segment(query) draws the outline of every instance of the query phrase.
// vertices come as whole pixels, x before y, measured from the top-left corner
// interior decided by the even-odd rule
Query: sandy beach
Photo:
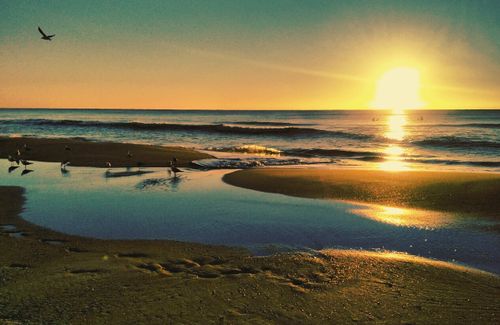
[[[191,161],[198,159],[211,158],[210,155],[198,152],[190,149],[179,147],[169,147],[123,143],[105,142],[94,142],[81,139],[33,138],[28,137],[0,137],[0,158],[6,158],[10,155],[15,156],[18,149],[23,159],[48,162],[61,162],[65,160],[70,160],[72,166],[106,167],[106,162],[110,162],[113,167],[136,167],[140,161],[141,166],[158,167],[169,166],[169,162],[173,157],[177,157],[177,165],[181,167],[188,166]],[[133,157],[126,156],[129,151]],[[26,144],[28,150],[24,149]],[[66,151],[66,146],[70,149]]]
[[[463,215],[471,215],[487,217],[500,219],[500,202],[497,197],[500,192],[500,174],[496,173],[417,171],[390,172],[374,170],[325,169],[263,168],[242,170],[226,175],[224,181],[233,185],[261,191],[310,198],[333,199],[381,204],[398,207],[418,208],[457,213]]]
[[[291,253],[255,258],[245,249],[161,240],[100,240],[66,235],[37,226],[19,218],[24,204],[23,189],[18,187],[0,187],[0,251],[0,321],[8,322],[63,323],[118,323],[126,319],[131,322],[168,323],[182,322],[197,323],[322,323],[335,321],[342,323],[366,322],[411,323],[425,322],[456,323],[495,323],[499,320],[500,306],[498,299],[500,280],[496,275],[443,262],[397,253],[344,250],[327,250],[316,253]],[[415,182],[430,189],[433,195],[460,192],[462,182],[470,182],[468,188],[481,184],[495,191],[499,179],[497,175],[483,174],[469,174],[458,179],[456,174],[409,174],[399,178],[390,173],[361,171],[332,174],[342,176],[342,195],[327,195],[340,179],[319,170],[256,169],[236,172],[227,176],[226,182],[260,190],[312,197],[352,199],[407,205],[415,193],[423,193],[422,187],[412,186]],[[67,144],[73,148],[114,148],[110,160],[126,163],[121,156],[131,145],[89,143],[76,140],[52,140],[30,139],[34,158],[50,160],[45,154]],[[170,149],[131,146],[135,152],[157,152],[157,158],[170,157]],[[482,207],[479,194],[463,211],[475,210],[487,213],[494,211],[495,207]],[[82,152],[80,163],[92,165],[96,162]],[[204,155],[187,150],[183,161]],[[27,141],[9,142],[9,150]],[[436,179],[450,187],[431,186]],[[374,185],[364,186],[352,179],[360,179]],[[380,201],[372,199],[376,188],[381,196]],[[432,207],[446,209],[450,206],[433,203]],[[483,190],[481,195],[487,199],[490,192]],[[372,190],[359,194],[361,187]],[[382,180],[392,186],[381,187]],[[25,236],[17,236],[21,231]]]

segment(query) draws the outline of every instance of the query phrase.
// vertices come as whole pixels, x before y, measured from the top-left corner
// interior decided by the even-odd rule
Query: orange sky
[[[349,4],[335,4],[319,1],[308,7],[297,1],[278,2],[274,4],[224,1],[183,3],[162,1],[139,8],[128,3],[119,8],[91,2],[77,2],[53,6],[27,1],[1,1],[5,8],[0,15],[0,107],[135,108],[304,109],[368,108],[374,98],[377,79],[386,71],[396,66],[408,66],[419,70],[421,79],[421,96],[426,108],[499,108],[500,104],[499,24],[495,13],[496,3],[480,7],[472,2],[451,2],[447,4],[390,4],[368,5],[364,2]],[[52,42],[40,40],[36,29],[38,25],[57,35]]]

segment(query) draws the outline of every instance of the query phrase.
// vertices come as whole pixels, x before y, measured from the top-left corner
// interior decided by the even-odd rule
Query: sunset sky
[[[419,73],[420,99],[424,108],[500,108],[500,1],[287,1],[283,0],[171,1],[20,1],[0,0],[0,107],[178,108],[241,109],[298,109],[371,108],[376,98],[377,81],[389,70],[400,67],[409,68]],[[56,36],[51,42],[40,39],[37,26]]]

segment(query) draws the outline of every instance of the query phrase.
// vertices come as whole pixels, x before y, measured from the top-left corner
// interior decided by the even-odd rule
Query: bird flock
[[[8,155],[8,160],[10,164],[8,171],[10,173],[17,169],[20,165],[23,165],[24,167],[21,174],[23,176],[32,172],[34,171],[32,169],[28,169],[28,166],[34,164],[23,157],[25,157],[27,153],[27,152],[31,151],[31,148],[26,144],[24,144],[22,153],[20,149],[17,149],[15,154],[13,155]]]
[[[34,171],[33,169],[29,169],[28,166],[33,165],[33,163],[27,159],[28,154],[32,149],[25,143],[21,149],[17,149],[14,154],[9,154],[7,158],[10,164],[7,172],[11,173],[22,165],[24,168],[21,173],[21,177]],[[69,172],[67,168],[71,163],[68,157],[72,150],[70,146],[65,145],[64,149],[67,158],[61,161],[60,165],[61,173],[66,174]],[[177,167],[177,161],[176,157],[172,157],[168,164],[169,166],[168,173],[171,174],[173,173],[173,177],[176,178],[178,173],[183,171]],[[104,167],[108,168],[108,173],[112,167],[112,163],[106,160]],[[132,161],[133,155],[130,150],[125,154],[129,161]],[[138,161],[136,165],[137,165],[139,172],[145,163]]]

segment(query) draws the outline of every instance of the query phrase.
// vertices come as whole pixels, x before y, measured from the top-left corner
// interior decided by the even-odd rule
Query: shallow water
[[[37,162],[31,166],[32,172],[21,177],[22,167],[8,173],[9,163],[4,159],[0,163],[0,185],[17,185],[25,187],[27,200],[22,216],[29,221],[56,230],[71,234],[100,238],[121,239],[167,239],[248,247],[256,254],[266,254],[279,250],[298,249],[353,248],[394,250],[447,261],[455,261],[500,274],[500,237],[498,233],[486,231],[484,227],[466,219],[458,221],[447,215],[431,212],[352,204],[343,202],[298,198],[237,188],[223,183],[220,178],[229,171],[215,170],[206,172],[196,171],[185,171],[176,179],[171,178],[164,169],[147,168],[154,172],[125,177],[106,177],[106,169],[70,167],[68,173],[62,174],[58,164]],[[114,173],[125,169],[113,169]]]

